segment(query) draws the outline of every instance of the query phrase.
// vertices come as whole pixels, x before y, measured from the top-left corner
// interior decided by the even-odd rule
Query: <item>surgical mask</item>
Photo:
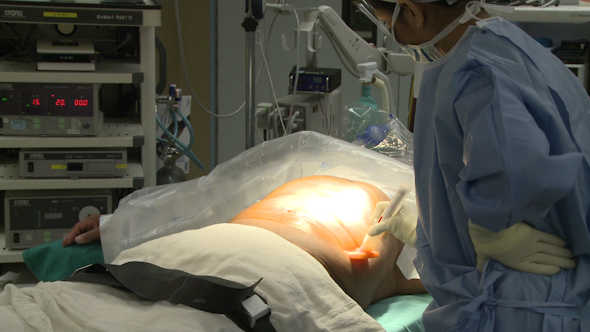
[[[480,20],[475,15],[480,12],[482,4],[481,1],[471,1],[466,6],[466,12],[451,23],[431,40],[419,45],[408,45],[398,42],[395,38],[395,34],[393,30],[393,27],[399,15],[401,9],[399,5],[395,7],[392,18],[392,26],[390,35],[399,45],[403,49],[417,62],[424,63],[428,63],[434,61],[443,57],[444,55],[435,45],[447,36],[460,25],[465,23],[473,18]]]

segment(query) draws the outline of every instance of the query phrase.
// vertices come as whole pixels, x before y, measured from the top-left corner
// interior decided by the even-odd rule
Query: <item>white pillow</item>
[[[255,291],[266,299],[272,311],[270,319],[276,331],[384,331],[380,324],[371,317],[336,284],[321,264],[309,254],[281,237],[267,230],[252,226],[223,223],[196,230],[191,230],[153,240],[122,252],[113,263],[120,264],[130,261],[145,261],[165,268],[182,270],[196,275],[211,275],[250,285],[263,278]]]

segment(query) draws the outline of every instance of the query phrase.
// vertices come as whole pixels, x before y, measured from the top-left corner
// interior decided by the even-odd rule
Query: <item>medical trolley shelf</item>
[[[53,189],[57,188],[62,189],[115,188],[138,188],[143,187],[144,181],[144,175],[140,162],[131,160],[127,164],[127,173],[125,177],[101,178],[52,178],[48,179],[38,178],[20,178],[19,171],[18,159],[4,158],[0,163],[0,187],[6,190],[26,190]]]
[[[140,123],[131,119],[125,118],[106,118],[97,136],[75,137],[36,137],[14,136],[6,136],[0,137],[0,148],[53,148],[57,147],[64,148],[92,148],[107,147],[111,148],[118,147],[139,147],[143,146],[145,142],[143,129]]]
[[[529,22],[562,23],[585,23],[590,22],[590,6],[574,5],[562,5],[558,6],[539,7],[529,6],[523,6],[509,7],[515,11],[508,12],[500,7],[498,11],[490,10],[492,13],[514,22]]]
[[[133,84],[138,86],[140,93],[137,103],[137,111],[132,115],[121,118],[106,117],[97,136],[78,137],[0,136],[0,149],[37,148],[83,149],[88,148],[126,148],[135,155],[128,159],[126,176],[112,178],[42,179],[19,178],[18,159],[0,160],[0,190],[45,190],[110,188],[138,188],[156,185],[156,123],[154,113],[156,97],[156,67],[155,28],[161,25],[161,6],[157,0],[147,0],[139,2],[88,1],[0,0],[0,12],[9,14],[0,16],[0,22],[15,24],[36,24],[47,30],[57,24],[71,24],[83,30],[87,27],[121,27],[124,31],[137,31],[137,53],[129,57],[118,59],[103,58],[97,63],[94,71],[38,71],[35,62],[0,61],[0,83],[34,83],[85,84]],[[5,250],[4,216],[0,216],[0,263],[23,263],[22,250]]]
[[[88,72],[74,72],[36,71],[36,63],[30,63],[11,61],[0,61],[0,73],[3,82],[20,83],[33,82],[56,83],[80,83],[84,84],[101,83],[128,84],[135,84],[142,83],[144,79],[144,75],[139,64],[131,63],[106,62],[96,63],[96,71]]]
[[[132,177],[140,177],[144,179],[142,186],[156,186],[156,123],[154,113],[156,94],[156,67],[155,28],[161,25],[161,6],[157,0],[147,0],[139,2],[79,1],[58,0],[49,2],[36,0],[0,0],[0,9],[15,15],[4,15],[0,17],[0,22],[16,24],[35,24],[51,26],[64,23],[92,27],[122,27],[127,30],[136,28],[138,51],[137,55],[120,59],[102,59],[97,63],[94,71],[77,72],[73,71],[38,71],[35,62],[0,61],[0,82],[24,83],[103,84],[138,84],[141,94],[137,104],[139,108],[135,117],[120,119],[105,118],[99,134],[93,137],[20,137],[0,136],[0,148],[84,148],[117,147],[140,148],[141,156],[137,171],[130,175],[132,179],[113,179],[96,181],[86,180],[74,180],[86,184],[91,188],[104,188],[110,182],[113,188],[130,188],[134,186]],[[55,189],[75,187],[69,179],[48,181],[38,180],[24,181],[4,178],[0,183],[0,190],[13,189],[15,183],[24,182],[28,188],[38,181],[39,187],[34,189],[48,188],[51,182]],[[135,168],[130,165],[130,170]]]

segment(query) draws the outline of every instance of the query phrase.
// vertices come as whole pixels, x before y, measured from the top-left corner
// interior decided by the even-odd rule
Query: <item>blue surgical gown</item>
[[[414,262],[427,289],[434,299],[422,316],[426,331],[590,331],[590,261],[589,210],[590,196],[590,100],[582,85],[561,61],[512,23],[498,18],[490,18],[470,27],[451,51],[442,58],[426,66],[417,106],[414,132],[416,189],[419,217],[417,232],[417,255]],[[513,270],[494,261],[488,261],[482,274],[476,270],[476,259],[468,231],[468,218],[474,223],[493,231],[501,231],[523,220],[542,231],[561,237],[573,252],[577,265],[575,269],[562,271],[554,276],[542,276]]]

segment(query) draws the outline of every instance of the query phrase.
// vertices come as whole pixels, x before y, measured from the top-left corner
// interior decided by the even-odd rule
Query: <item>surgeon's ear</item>
[[[420,28],[424,26],[424,10],[422,6],[421,5],[410,0],[399,0],[397,5],[401,5],[409,9],[413,15],[416,25],[416,27]]]

